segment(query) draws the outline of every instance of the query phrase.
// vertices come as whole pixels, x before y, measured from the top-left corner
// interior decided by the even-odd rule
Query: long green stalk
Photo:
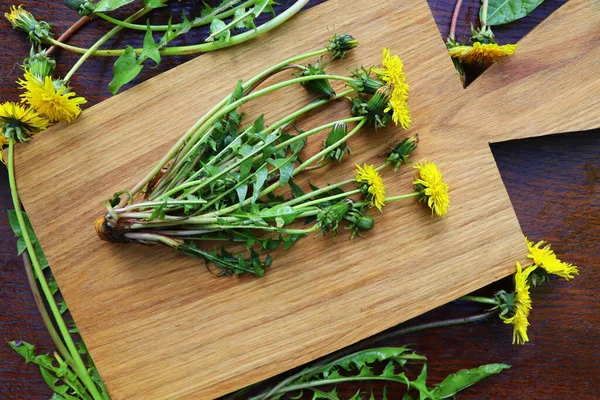
[[[222,7],[215,8],[211,13],[201,18],[199,18],[192,23],[192,28],[203,26],[211,23],[213,19],[224,19],[232,16],[238,8],[246,8],[254,4],[258,0],[248,0],[230,9],[227,9],[236,2],[230,2]],[[99,17],[114,24],[127,29],[146,31],[147,29],[147,25],[141,24],[136,24],[129,22],[126,20],[119,20],[103,13],[98,12],[93,14]],[[179,29],[184,25],[180,23],[179,24],[165,25],[150,25],[150,29],[153,31],[166,31],[170,29]],[[225,9],[227,11],[220,12]]]
[[[184,55],[201,53],[213,51],[243,43],[271,30],[275,28],[290,18],[307,4],[309,0],[298,0],[296,3],[274,18],[267,22],[252,30],[239,34],[230,37],[229,41],[220,41],[193,45],[166,47],[159,50],[159,53],[164,56]],[[75,53],[84,54],[90,49],[74,46],[59,42],[54,39],[49,39],[50,43],[56,46]],[[127,49],[117,49],[113,50],[96,50],[91,53],[95,56],[102,56],[113,57],[122,55]],[[144,50],[141,48],[134,49],[136,54],[141,54]],[[122,29],[122,27],[116,27]]]
[[[202,117],[179,139],[151,171],[129,191],[133,195],[140,191],[152,178],[158,174],[161,170],[179,151],[182,146],[189,141],[190,137],[215,113],[223,107],[230,99],[232,95],[228,95],[217,104]],[[250,87],[276,71],[289,64],[308,58],[314,57],[325,53],[329,50],[326,48],[321,49],[290,58],[274,65],[261,72],[250,79],[242,85],[243,90]],[[121,201],[119,207],[123,206],[131,199],[125,196]]]
[[[88,58],[94,54],[96,50],[109,40],[112,37],[123,29],[121,26],[116,26],[113,28],[94,43],[90,48],[86,50],[80,58],[73,66],[65,76],[64,79],[65,81],[69,81],[73,75],[78,69]],[[126,21],[132,21],[146,14],[152,10],[152,8],[144,7],[136,12],[126,19]],[[55,43],[51,42],[55,45],[60,42]]]
[[[26,274],[28,279],[28,282],[44,324],[58,351],[73,370],[75,368],[75,364],[72,358],[58,332],[57,332],[49,314],[44,304],[44,301],[40,292],[38,284],[33,272],[33,268],[28,254],[26,251],[22,256]]]
[[[17,219],[22,232],[22,236],[31,259],[34,272],[51,311],[53,317],[62,336],[66,346],[70,353],[75,366],[74,370],[92,396],[94,400],[103,400],[103,398],[89,374],[75,344],[61,315],[43,272],[25,223],[18,196],[14,171],[14,138],[9,138],[8,164],[9,182],[12,199]]]

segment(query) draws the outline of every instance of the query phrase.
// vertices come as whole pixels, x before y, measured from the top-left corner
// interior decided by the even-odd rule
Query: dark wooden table
[[[508,399],[517,398],[554,399],[589,399],[600,398],[600,262],[600,129],[594,132],[572,133],[491,145],[524,233],[533,239],[547,239],[562,259],[581,266],[581,275],[571,282],[555,280],[551,286],[534,290],[529,343],[523,346],[511,346],[512,329],[497,319],[468,325],[440,328],[403,336],[381,343],[390,346],[412,343],[415,349],[429,357],[430,383],[438,382],[451,372],[491,362],[503,362],[512,365],[511,369],[463,392],[460,399]],[[6,210],[11,208],[6,169],[2,167],[0,173],[0,338],[7,340],[21,339],[36,344],[42,352],[53,351],[53,344],[46,332],[29,289],[22,261],[16,256],[15,241],[6,216]],[[0,343],[0,399],[48,399],[51,395],[36,367],[27,364],[6,345]],[[0,41],[0,85],[2,101],[17,101],[19,92],[14,82],[22,73],[19,65],[28,53],[29,46],[23,35],[13,32],[6,21],[2,19]],[[106,86],[110,79],[113,59],[92,59],[83,66],[71,82],[77,93],[85,96],[91,105],[110,96]],[[565,1],[547,0],[528,17],[495,31],[500,43],[516,42]],[[49,2],[33,0],[21,2],[40,18],[53,23],[55,32],[60,34],[79,17],[57,1]],[[418,323],[473,314],[482,310],[477,306],[454,303],[437,309],[403,325],[410,326]],[[447,35],[453,4],[453,0],[428,0],[441,32],[440,40]],[[465,0],[457,37],[469,34],[469,22],[476,22],[479,4],[476,0]],[[73,44],[91,44],[107,27],[106,23],[94,21],[72,39]],[[135,82],[144,80],[186,61],[189,57],[166,58],[157,69],[146,69]],[[58,75],[63,75],[77,59],[71,54],[57,51]],[[512,281],[508,278],[480,291],[488,296],[500,288],[510,289]],[[120,45],[142,40],[141,36],[120,36],[112,43]],[[194,13],[198,2],[184,1],[173,6]],[[389,390],[389,399],[399,398],[399,390]],[[5,13],[11,3],[0,1],[0,10]],[[342,392],[350,397],[357,387],[351,387]],[[193,34],[182,43],[194,43]]]

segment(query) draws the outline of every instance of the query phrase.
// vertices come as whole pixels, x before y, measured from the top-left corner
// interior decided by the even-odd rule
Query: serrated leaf
[[[433,393],[437,398],[448,398],[453,396],[460,391],[478,382],[483,379],[492,375],[497,374],[506,369],[510,368],[510,366],[505,364],[488,364],[472,369],[464,369],[448,376],[448,377],[434,388]]]
[[[294,168],[294,161],[295,160],[291,159],[290,160],[280,167],[279,171],[280,175],[279,183],[281,187],[282,186],[287,185],[290,180],[292,176]]]
[[[143,44],[143,51],[139,58],[150,58],[156,63],[156,67],[160,63],[161,57],[158,46],[153,38],[152,31],[149,20],[147,22],[147,28],[146,33],[144,37]]]
[[[231,35],[231,31],[227,28],[227,24],[223,21],[219,19],[215,18],[211,23],[210,28],[210,32],[212,37],[207,38],[207,41],[228,41]]]
[[[289,206],[280,205],[282,206],[274,206],[276,207],[262,209],[258,214],[259,217],[267,219],[271,218],[275,219],[280,217],[285,225],[290,224],[302,213]]]
[[[94,11],[97,12],[105,12],[112,11],[121,7],[134,1],[135,0],[100,0],[96,5]]]
[[[240,205],[243,203],[246,198],[246,197],[248,190],[248,185],[243,185],[236,187],[236,193],[237,193]]]
[[[130,46],[128,46],[124,52],[115,62],[113,66],[113,78],[107,87],[114,96],[119,91],[121,87],[135,78],[143,68],[138,62],[134,49]]]
[[[249,15],[244,18],[242,18],[246,12],[247,12],[245,8],[242,7],[237,9],[236,10],[233,17],[234,21],[239,19],[239,20],[234,26],[234,28],[239,29],[252,28],[255,26],[254,24],[252,15]]]
[[[500,25],[509,23],[524,17],[530,13],[544,1],[542,0],[489,0],[487,20],[487,25],[492,26]]]
[[[300,186],[297,185],[294,181],[290,179],[288,183],[290,187],[292,195],[295,198],[301,197],[301,196],[305,195],[305,193]]]
[[[261,132],[263,131],[265,127],[264,122],[264,114],[261,114],[253,123],[254,132]],[[277,138],[273,138],[274,141]]]
[[[35,357],[35,346],[29,343],[22,341],[10,341],[8,343],[11,348],[25,359],[25,362],[28,363],[33,361]]]
[[[265,164],[255,172],[255,181],[253,184],[253,190],[252,201],[253,203],[257,200],[261,190],[268,178],[268,170]]]

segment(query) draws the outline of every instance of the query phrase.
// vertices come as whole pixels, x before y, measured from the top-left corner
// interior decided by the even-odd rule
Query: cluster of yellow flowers
[[[406,81],[403,62],[398,55],[391,55],[390,49],[382,48],[382,66],[371,70],[384,82],[390,93],[387,106],[383,112],[392,111],[392,119],[396,125],[400,125],[404,129],[408,129],[412,122],[408,101],[408,95],[410,87]],[[443,179],[441,171],[434,162],[421,162],[414,166],[419,172],[413,183],[417,196],[431,208],[432,212],[441,217],[446,216],[450,204],[449,197],[449,188]],[[376,207],[380,212],[386,203],[386,191],[383,179],[376,168],[372,165],[365,164],[362,167],[356,164],[355,181],[365,188],[366,199],[372,207]],[[416,146],[417,139],[416,136],[407,139],[407,143]]]
[[[2,134],[0,138],[0,148],[9,143],[9,139],[13,138],[17,141],[25,141],[31,136],[47,128],[52,122],[71,121],[78,117],[81,111],[80,106],[87,101],[82,97],[78,97],[68,86],[67,82],[59,79],[53,79],[54,61],[45,55],[45,50],[36,54],[32,53],[30,58],[24,61],[24,76],[16,82],[24,91],[20,96],[22,101],[19,103],[8,101],[0,103],[0,127]],[[17,7],[12,6],[9,13],[5,13],[5,17],[15,27],[26,26],[39,23],[21,6]],[[2,156],[0,152],[0,162]]]
[[[443,180],[441,172],[435,163],[431,162],[421,162],[413,167],[418,170],[418,174],[413,183],[416,191],[414,194],[420,196],[421,200],[426,203],[433,213],[441,217],[446,216],[450,204],[448,184]],[[356,182],[366,185],[366,198],[370,205],[375,207],[381,212],[386,200],[386,190],[383,179],[376,168],[372,165],[363,164],[363,167],[356,165],[355,176]]]
[[[529,339],[527,333],[527,329],[529,325],[528,319],[532,306],[530,294],[530,277],[535,273],[541,269],[546,273],[556,275],[568,280],[579,274],[578,267],[560,260],[558,258],[547,242],[543,241],[534,243],[526,238],[525,239],[529,252],[527,257],[533,260],[533,264],[531,266],[524,268],[517,262],[517,271],[515,275],[515,290],[514,311],[511,317],[500,315],[500,317],[505,323],[513,325],[513,343],[520,344],[526,343]]]
[[[408,94],[410,87],[407,83],[403,69],[404,65],[398,55],[391,56],[390,49],[384,48],[382,60],[383,67],[379,68],[374,68],[373,72],[379,75],[382,80],[391,88],[391,94],[388,106],[384,111],[386,112],[393,111],[392,118],[395,124],[400,126],[404,129],[408,129],[411,124],[411,116],[408,104]]]

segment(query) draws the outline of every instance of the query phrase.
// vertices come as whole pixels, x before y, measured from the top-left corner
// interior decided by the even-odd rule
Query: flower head
[[[523,344],[529,340],[527,333],[527,328],[529,325],[528,319],[531,309],[530,287],[528,283],[528,275],[535,270],[535,266],[527,268],[524,271],[518,262],[516,263],[517,271],[515,275],[515,294],[513,315],[511,317],[507,317],[501,314],[500,317],[506,324],[513,324],[513,344]]]
[[[10,12],[4,14],[5,18],[9,21],[14,29],[20,29],[28,34],[31,42],[38,44],[47,40],[51,37],[49,24],[44,21],[38,22],[30,12],[24,9],[22,5],[17,6],[19,7],[13,6],[10,8]]]
[[[387,108],[383,111],[387,112],[392,111],[392,119],[396,125],[400,125],[404,129],[408,129],[411,124],[411,118],[410,111],[408,107],[408,94],[410,87],[407,83],[403,69],[404,65],[399,56],[395,55],[392,56],[389,49],[383,47],[382,54],[382,63],[383,67],[379,68],[373,68],[373,72],[388,85],[392,88]]]
[[[535,243],[525,238],[526,243],[529,251],[528,258],[532,259],[535,265],[540,267],[548,273],[562,277],[566,280],[573,279],[575,275],[579,274],[578,267],[569,263],[563,262],[557,258],[549,243],[542,241]]]
[[[365,195],[371,206],[375,206],[381,211],[385,203],[385,186],[382,178],[378,171],[371,165],[364,164],[363,168],[356,164],[356,171],[355,169],[356,176],[355,180],[360,184],[359,187]]]
[[[490,64],[505,56],[511,55],[517,50],[517,45],[509,44],[503,45],[499,45],[495,43],[486,43],[474,42],[472,46],[454,46],[449,48],[449,53],[451,57],[459,60],[467,64]]]
[[[35,110],[25,107],[18,103],[12,102],[5,102],[0,104],[0,126],[2,133],[0,140],[0,144],[4,144],[8,143],[8,139],[11,137],[18,141],[26,141],[32,135],[47,128],[49,121],[45,118],[39,115]]]
[[[441,217],[445,216],[450,205],[448,184],[443,181],[441,170],[440,171],[435,163],[431,162],[422,162],[413,167],[419,170],[419,175],[415,181],[413,181],[415,188],[420,194],[421,200],[427,203],[434,213]]]
[[[65,121],[69,122],[78,117],[81,111],[80,105],[88,102],[82,97],[76,97],[76,93],[69,90],[65,83],[59,80],[54,80],[50,77],[46,76],[42,79],[35,76],[28,70],[25,70],[24,79],[18,81],[19,85],[27,91],[21,95],[23,101],[53,121]]]

